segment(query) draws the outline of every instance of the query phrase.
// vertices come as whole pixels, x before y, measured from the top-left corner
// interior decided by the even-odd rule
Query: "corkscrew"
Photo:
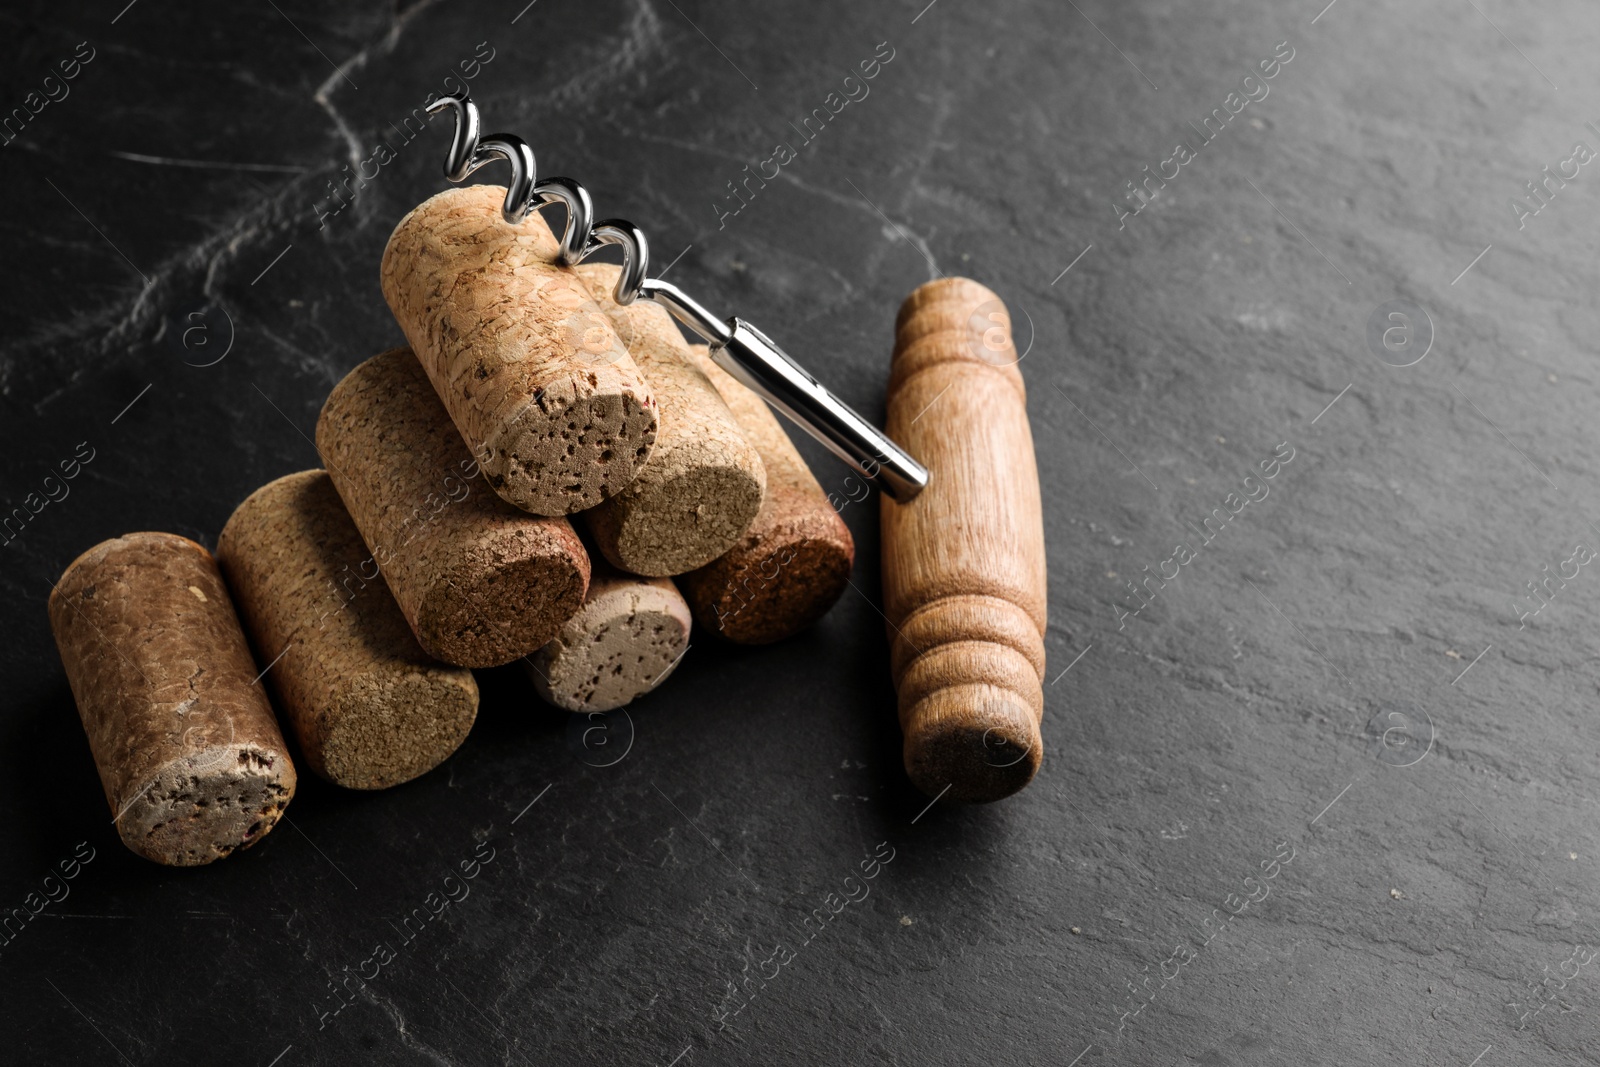
[[[737,316],[721,320],[673,284],[648,277],[649,246],[644,232],[630,222],[614,218],[595,222],[592,199],[580,182],[564,177],[538,178],[534,151],[521,137],[502,133],[481,136],[479,111],[467,93],[440,96],[426,106],[431,114],[450,110],[456,122],[443,173],[453,182],[460,182],[480,168],[496,160],[506,160],[512,171],[501,213],[507,224],[517,225],[542,207],[559,203],[566,208],[566,223],[560,239],[560,262],[572,267],[605,245],[620,246],[625,260],[613,292],[616,304],[626,306],[641,296],[655,301],[709,344],[712,360],[791,419],[893,499],[904,502],[915,496],[928,482],[928,471],[883,433],[840,400],[763,333]]]

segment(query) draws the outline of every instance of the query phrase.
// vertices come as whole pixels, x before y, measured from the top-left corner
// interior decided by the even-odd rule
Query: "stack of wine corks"
[[[244,499],[219,535],[216,559],[201,545],[167,533],[135,533],[94,546],[67,569],[50,600],[50,621],[119,833],[131,849],[163,864],[200,865],[252,844],[270,830],[293,796],[296,778],[284,732],[313,773],[348,789],[390,788],[434,769],[462,744],[478,713],[474,669],[524,661],[535,692],[555,707],[584,714],[619,708],[663,683],[688,652],[692,621],[737,644],[774,642],[814,623],[842,592],[854,557],[849,531],[766,405],[689,345],[666,312],[647,300],[619,308],[611,298],[617,267],[559,265],[556,240],[537,215],[514,229],[500,219],[504,189],[480,186],[440,193],[401,220],[382,259],[382,290],[409,343],[358,364],[327,397],[315,434],[323,468],[284,475]]]

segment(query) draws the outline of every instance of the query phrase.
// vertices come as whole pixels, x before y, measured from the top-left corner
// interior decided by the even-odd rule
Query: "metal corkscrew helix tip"
[[[928,484],[928,471],[899,446],[832,393],[759,330],[735,316],[722,321],[673,284],[647,277],[649,250],[645,233],[628,221],[617,219],[595,221],[592,200],[583,186],[570,178],[538,178],[533,149],[518,136],[500,133],[481,136],[478,110],[467,94],[441,96],[426,106],[430,114],[451,110],[456,124],[443,173],[453,182],[462,182],[477,169],[496,160],[506,160],[512,171],[501,213],[507,224],[517,225],[543,206],[560,202],[568,212],[560,243],[561,263],[572,267],[606,244],[621,247],[625,260],[613,294],[616,304],[626,306],[641,296],[654,300],[708,343],[713,361],[785,414],[891,498],[905,503]]]

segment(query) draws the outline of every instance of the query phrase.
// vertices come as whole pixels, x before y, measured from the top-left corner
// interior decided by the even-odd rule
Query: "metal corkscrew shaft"
[[[649,247],[644,233],[632,223],[618,219],[595,221],[592,200],[582,184],[565,177],[538,178],[535,155],[524,139],[508,134],[481,135],[478,109],[466,94],[441,96],[427,106],[430,114],[451,110],[456,125],[443,172],[452,182],[461,182],[478,169],[496,160],[506,160],[512,171],[502,209],[503,220],[514,226],[545,205],[560,203],[567,209],[566,224],[560,239],[560,259],[571,267],[606,245],[620,246],[625,259],[613,293],[616,304],[626,306],[641,296],[655,301],[707,342],[714,361],[794,421],[891,498],[907,502],[927,485],[928,471],[896,443],[833,394],[759,330],[735,316],[722,321],[674,285],[648,277]]]

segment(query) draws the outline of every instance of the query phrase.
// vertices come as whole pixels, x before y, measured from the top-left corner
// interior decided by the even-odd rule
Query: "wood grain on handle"
[[[1042,513],[1036,462],[1008,313],[994,292],[966,278],[945,278],[921,286],[907,299],[899,314],[888,394],[887,433],[928,467],[931,484],[907,505],[881,499],[884,598],[907,773],[923,792],[971,802],[994,801],[1020,790],[1032,779],[1041,763],[1046,582]]]

